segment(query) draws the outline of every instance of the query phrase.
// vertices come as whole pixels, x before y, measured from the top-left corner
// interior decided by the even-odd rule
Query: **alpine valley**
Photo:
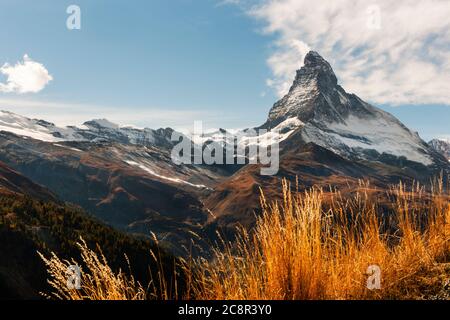
[[[263,189],[267,197],[277,198],[281,193],[281,180],[286,179],[302,189],[318,186],[338,188],[343,194],[350,193],[362,180],[368,183],[373,194],[382,197],[383,191],[400,181],[407,182],[418,181],[426,184],[439,175],[447,177],[450,170],[450,143],[438,139],[427,143],[392,115],[364,101],[340,86],[330,64],[315,52],[309,52],[288,93],[272,107],[265,122],[255,129],[276,130],[280,132],[280,161],[278,175],[264,176],[260,174],[261,165],[251,164],[236,165],[176,164],[172,161],[171,152],[176,142],[170,140],[174,130],[170,128],[144,129],[117,125],[104,119],[87,121],[81,126],[60,127],[44,120],[31,119],[6,111],[0,111],[0,192],[4,203],[16,199],[27,199],[31,211],[15,209],[13,204],[8,205],[0,221],[0,233],[14,233],[17,245],[25,255],[32,249],[48,247],[62,250],[61,241],[52,230],[53,220],[41,214],[29,217],[29,212],[41,212],[39,207],[51,204],[61,222],[65,214],[75,217],[65,222],[64,229],[87,235],[94,229],[117,247],[113,239],[120,236],[120,246],[130,249],[135,260],[140,256],[142,246],[149,241],[152,231],[168,254],[182,256],[189,252],[193,240],[203,249],[215,240],[217,230],[231,236],[237,225],[252,226],[259,211],[259,189]],[[36,290],[30,289],[35,282],[39,283],[38,290],[44,285],[30,271],[17,268],[18,262],[6,263],[2,256],[11,255],[12,243],[8,250],[4,245],[0,250],[0,288],[7,287],[12,296],[36,297]],[[196,142],[206,149],[210,143],[227,143],[220,134],[227,130],[222,129],[205,135]],[[21,274],[17,283],[12,283],[6,275],[12,270]],[[23,227],[7,231],[4,226],[11,220]],[[70,253],[73,235],[66,248]],[[19,261],[17,257],[7,261]]]

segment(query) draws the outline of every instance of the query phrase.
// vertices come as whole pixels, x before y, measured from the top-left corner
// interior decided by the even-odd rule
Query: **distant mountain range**
[[[87,121],[81,126],[60,127],[44,120],[31,119],[6,111],[0,112],[0,183],[2,191],[29,195],[37,199],[50,199],[69,202],[80,206],[107,224],[126,232],[148,236],[152,230],[175,254],[182,254],[193,238],[192,231],[207,241],[213,237],[218,227],[231,230],[236,224],[251,225],[254,221],[254,211],[258,212],[260,187],[270,196],[278,196],[281,178],[299,182],[299,188],[330,185],[349,191],[362,180],[369,180],[375,187],[384,188],[400,180],[428,182],[443,171],[449,172],[449,142],[434,140],[428,144],[393,116],[365,102],[354,94],[347,93],[340,85],[329,63],[316,52],[309,52],[302,67],[298,72],[289,93],[276,103],[270,111],[266,122],[256,129],[277,130],[280,134],[280,170],[276,176],[261,176],[259,170],[261,166],[253,164],[235,165],[173,164],[170,153],[175,142],[170,140],[174,129],[142,129],[114,124],[104,119]],[[193,141],[205,148],[211,143],[227,143],[222,134],[227,130],[221,129]],[[240,132],[245,136],[249,129]]]
[[[173,131],[171,128],[154,130],[146,128],[140,129],[129,126],[121,127],[105,119],[96,119],[85,122],[82,126],[78,126],[59,127],[52,123],[44,120],[31,119],[6,111],[0,111],[0,131],[5,131],[14,133],[20,136],[24,136],[43,141],[50,142],[73,141],[80,141],[99,142],[103,141],[146,146],[158,146],[169,147],[173,145],[170,139]]]

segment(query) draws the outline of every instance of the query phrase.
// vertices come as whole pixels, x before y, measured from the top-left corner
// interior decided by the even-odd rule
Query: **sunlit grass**
[[[67,289],[65,274],[68,265],[75,262],[61,261],[55,255],[47,261],[54,297],[65,299],[142,299],[151,297],[161,299],[183,298],[188,299],[234,299],[243,300],[254,299],[287,300],[310,299],[391,299],[412,298],[408,293],[414,291],[414,280],[431,273],[439,263],[450,261],[450,208],[449,195],[445,192],[440,180],[430,193],[417,184],[408,189],[402,184],[387,191],[385,196],[377,199],[369,192],[369,186],[363,183],[351,196],[343,197],[337,192],[325,192],[317,187],[300,193],[284,180],[282,201],[272,203],[261,194],[262,214],[257,217],[256,225],[253,230],[238,229],[235,241],[223,241],[213,249],[213,257],[208,260],[204,258],[184,260],[180,262],[185,284],[182,293],[175,283],[168,283],[164,277],[164,266],[160,263],[157,278],[145,290],[139,283],[121,273],[114,274],[103,257],[99,258],[81,242],[82,259],[89,269],[83,275],[81,292]],[[367,289],[368,269],[372,264],[381,268],[381,288],[376,291]],[[157,254],[152,254],[156,262],[159,258]]]
[[[39,254],[47,266],[48,271],[51,276],[49,283],[55,290],[47,297],[68,300],[142,300],[146,298],[146,292],[139,282],[135,281],[132,276],[129,277],[121,271],[114,273],[101,251],[99,254],[89,249],[82,238],[78,244],[85,269],[87,270],[83,270],[82,265],[74,260],[62,260],[53,253],[50,258],[45,258],[40,252]],[[76,266],[80,268],[82,276],[81,288],[77,289],[67,285],[69,277],[68,270],[69,266]]]

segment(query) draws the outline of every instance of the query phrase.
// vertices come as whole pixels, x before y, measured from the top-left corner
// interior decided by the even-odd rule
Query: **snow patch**
[[[70,147],[68,146],[55,143],[53,143],[53,145],[59,147],[67,149],[78,152],[85,152],[81,150],[76,148]]]
[[[304,125],[296,116],[291,118],[287,119],[278,125],[270,131],[267,132],[258,136],[245,136],[239,143],[245,145],[258,145],[263,147],[267,147],[271,145],[274,141],[278,140],[277,142],[279,143],[285,140],[295,131],[300,127]]]
[[[195,184],[182,180],[178,178],[174,178],[161,175],[157,173],[145,165],[134,161],[124,161],[129,165],[137,167],[143,170],[152,175],[165,180],[177,183],[184,184],[197,188],[204,189],[211,189],[204,185]]]
[[[304,135],[309,138],[309,140],[332,150],[342,155],[342,148],[338,144],[342,144],[352,149],[371,149],[376,150],[380,154],[384,153],[393,155],[398,157],[403,156],[410,160],[430,166],[433,162],[426,152],[419,137],[413,134],[407,129],[386,115],[382,113],[379,117],[371,118],[361,118],[351,115],[345,119],[345,123],[337,122],[332,123],[327,126],[328,130],[325,132],[317,128],[309,126]]]
[[[229,139],[239,138],[238,144],[243,146],[254,145],[259,145],[266,147],[275,141],[281,142],[288,138],[295,130],[304,125],[304,123],[296,117],[292,117],[282,122],[274,128],[266,133],[258,135],[258,130],[253,130],[249,129],[243,130],[223,130],[223,129],[207,132],[202,135],[194,135],[188,136],[195,144],[200,145],[210,141],[223,145],[233,142]]]
[[[68,127],[58,127],[51,123],[48,123],[44,121],[34,119],[30,119],[13,113],[8,111],[0,111],[0,130],[10,132],[20,136],[23,136],[47,142],[59,142],[69,140],[83,140],[76,132],[74,128]]]

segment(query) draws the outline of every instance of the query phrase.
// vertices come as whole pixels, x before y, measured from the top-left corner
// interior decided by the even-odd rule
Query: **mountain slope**
[[[126,272],[131,271],[135,278],[143,283],[148,283],[150,279],[149,269],[156,273],[156,266],[148,251],[156,249],[155,245],[149,241],[132,237],[116,231],[109,227],[105,226],[79,209],[64,205],[40,201],[27,197],[16,195],[0,196],[0,300],[7,299],[43,299],[39,292],[49,292],[47,268],[37,254],[38,250],[48,258],[51,252],[55,252],[65,259],[74,258],[80,262],[80,253],[77,247],[76,243],[81,237],[88,243],[89,247],[95,249],[97,244],[100,245],[106,258],[116,272],[120,269]],[[173,257],[161,250],[163,264],[168,266],[168,270],[172,270]],[[127,257],[133,269],[129,269]]]
[[[429,144],[434,150],[441,154],[450,161],[450,140],[436,139],[434,139],[430,141]]]
[[[191,231],[200,233],[201,226],[207,219],[208,213],[199,199],[200,195],[210,193],[210,189],[221,176],[220,171],[201,166],[177,166],[173,164],[168,150],[114,142],[64,142],[52,143],[28,138],[5,132],[0,132],[0,160],[35,182],[46,187],[57,195],[59,199],[79,205],[106,223],[122,230],[143,235],[149,237],[151,231],[180,254],[185,254],[180,244],[188,244],[192,238]]]
[[[37,199],[48,201],[56,201],[56,196],[47,189],[33,182],[29,179],[20,174],[7,166],[4,163],[0,162],[0,194],[7,195],[15,194],[22,195],[28,195]]]

